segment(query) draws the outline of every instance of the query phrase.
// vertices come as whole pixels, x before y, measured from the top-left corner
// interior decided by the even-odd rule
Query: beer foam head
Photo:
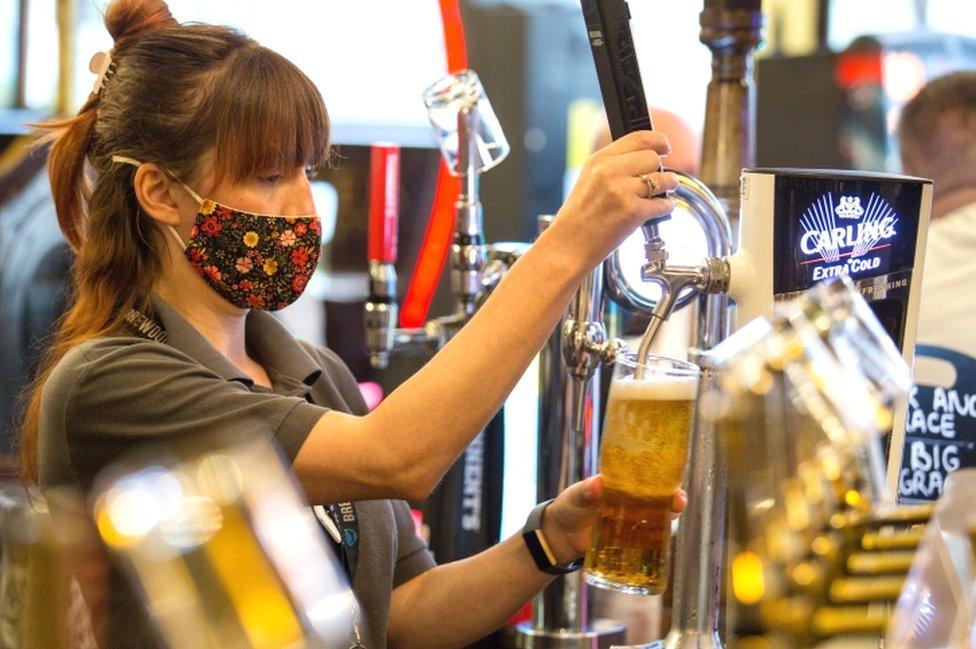
[[[662,376],[658,375],[640,378],[628,378],[614,379],[611,385],[610,396],[615,399],[638,400],[665,400],[670,401],[693,400],[697,394],[698,376]]]

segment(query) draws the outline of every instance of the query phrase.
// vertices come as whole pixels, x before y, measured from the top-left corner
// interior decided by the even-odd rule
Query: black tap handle
[[[615,140],[628,133],[638,130],[649,130],[653,128],[647,104],[630,26],[630,10],[625,0],[581,0],[584,18],[612,136]]]
[[[581,0],[582,10],[612,137],[615,140],[631,132],[639,130],[653,130],[630,25],[631,15],[626,0]],[[660,239],[655,224],[670,219],[670,214],[647,223],[645,227],[647,241],[656,241],[663,257],[663,243]]]

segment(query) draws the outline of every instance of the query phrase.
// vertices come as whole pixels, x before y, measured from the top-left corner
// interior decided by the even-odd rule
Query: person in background
[[[667,168],[693,175],[697,173],[700,155],[701,145],[700,133],[691,127],[686,120],[676,113],[663,109],[651,107],[650,112],[652,123],[655,130],[667,135],[671,148],[670,152],[665,162]],[[594,151],[601,149],[606,146],[612,141],[609,127],[605,125],[598,134],[594,146]]]
[[[671,212],[676,176],[657,171],[670,146],[660,133],[633,133],[593,154],[552,225],[514,266],[471,321],[425,367],[368,413],[352,374],[332,351],[298,342],[269,314],[299,297],[316,266],[322,235],[306,173],[329,160],[329,120],[323,100],[312,82],[288,60],[229,27],[175,21],[163,0],[112,0],[104,14],[114,49],[93,59],[101,73],[95,90],[75,117],[43,124],[53,142],[47,162],[59,223],[76,254],[72,273],[74,294],[31,394],[20,437],[23,478],[42,487],[89,490],[101,470],[132,451],[214,435],[262,434],[277,441],[311,504],[351,504],[360,528],[354,556],[340,538],[335,549],[357,566],[348,570],[363,611],[362,641],[368,648],[462,647],[498,627],[562,570],[571,570],[588,546],[602,493],[599,476],[574,485],[530,515],[526,530],[469,559],[436,567],[402,500],[423,500],[499,407],[561,318],[580,280],[642,223]],[[109,575],[107,647],[152,648],[159,643],[131,585],[114,568]]]
[[[976,71],[961,71],[932,80],[904,107],[899,122],[898,135],[904,172],[934,180],[931,220],[927,235],[918,324],[915,375],[916,388],[911,400],[905,434],[916,437],[907,443],[899,488],[902,497],[927,500],[940,496],[945,474],[959,466],[959,441],[976,438],[976,411],[952,408],[953,391],[961,403],[976,392],[976,269]],[[920,391],[921,386],[945,388],[946,400],[933,399],[931,390]],[[929,445],[918,436],[934,441]]]

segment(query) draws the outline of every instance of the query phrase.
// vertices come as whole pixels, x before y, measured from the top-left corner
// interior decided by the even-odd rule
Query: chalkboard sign
[[[976,466],[976,359],[944,348],[919,344],[916,349],[916,360],[927,357],[948,363],[955,369],[955,382],[951,385],[925,385],[926,377],[918,377],[909,401],[904,451],[898,485],[900,499],[907,502],[935,500],[941,496],[947,475],[958,468]]]

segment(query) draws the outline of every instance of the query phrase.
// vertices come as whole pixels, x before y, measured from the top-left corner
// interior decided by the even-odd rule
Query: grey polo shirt
[[[154,314],[167,333],[165,344],[127,335],[94,338],[73,349],[58,363],[43,389],[39,444],[39,466],[41,487],[69,486],[88,491],[99,471],[126,452],[146,443],[197,438],[210,434],[262,433],[274,437],[292,462],[316,422],[329,408],[362,415],[367,410],[353,376],[333,351],[297,342],[270,314],[253,310],[246,319],[247,351],[264,366],[272,382],[272,390],[253,385],[253,381],[216,350],[194,327],[160,298],[153,297]],[[425,543],[416,536],[409,510],[404,501],[377,500],[356,503],[360,528],[360,545],[354,587],[364,613],[363,639],[370,649],[385,647],[391,590],[435,565]],[[158,644],[134,594],[115,568],[110,574],[108,647],[154,647]]]

